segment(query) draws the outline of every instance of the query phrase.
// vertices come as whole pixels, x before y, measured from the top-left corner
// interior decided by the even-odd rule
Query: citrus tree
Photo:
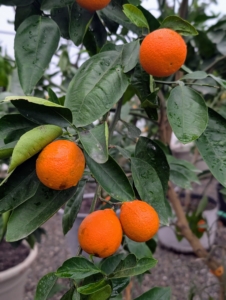
[[[136,0],[89,1],[85,0],[23,0],[0,0],[0,4],[16,6],[15,25],[15,56],[20,84],[25,96],[7,96],[1,105],[11,104],[17,111],[13,114],[6,112],[0,120],[0,159],[9,161],[9,174],[0,187],[0,212],[2,216],[4,230],[2,234],[8,242],[15,242],[28,237],[59,210],[64,204],[63,229],[64,235],[71,229],[81,205],[86,182],[93,178],[98,183],[89,215],[79,229],[79,239],[81,246],[78,250],[78,255],[69,259],[56,271],[45,275],[37,285],[35,300],[45,300],[58,278],[71,279],[71,288],[61,299],[114,299],[127,287],[131,277],[146,273],[157,264],[152,254],[154,239],[160,224],[168,226],[173,207],[178,219],[177,226],[181,234],[188,239],[195,252],[208,266],[218,278],[222,289],[221,296],[225,297],[224,270],[221,264],[205,251],[198,238],[190,228],[180,202],[173,188],[172,181],[185,189],[196,178],[192,164],[175,160],[168,147],[172,130],[180,142],[185,144],[193,141],[213,174],[222,185],[226,185],[225,132],[226,120],[206,100],[202,94],[205,87],[224,89],[226,85],[219,72],[209,73],[213,66],[205,71],[201,70],[206,55],[197,50],[206,40],[202,28],[198,32],[193,25],[185,20],[189,1],[182,1],[179,12],[180,16],[172,15],[172,8],[166,6],[158,20]],[[44,72],[58,48],[60,37],[70,40],[88,54],[83,64],[72,69],[60,89],[63,97],[58,97],[54,90],[48,89],[48,101],[44,97],[47,87],[45,86],[43,98],[37,97],[37,86],[45,84]],[[155,287],[135,299],[170,299],[170,288]],[[135,124],[141,119],[146,119],[152,131],[149,135],[143,136]],[[64,49],[61,53],[61,70],[68,75],[64,62],[70,58]],[[200,63],[192,64],[189,56],[194,49],[193,55]],[[104,258],[100,263],[93,262],[92,255]],[[104,202],[103,210],[97,210],[98,201]],[[83,249],[91,255],[90,259],[83,257]],[[132,118],[123,118],[126,109]],[[111,197],[110,202],[103,198],[106,194]],[[201,43],[197,37],[199,32],[203,38]],[[114,211],[121,210],[119,219]],[[211,83],[198,81],[211,79]],[[139,99],[133,109],[134,99]]]

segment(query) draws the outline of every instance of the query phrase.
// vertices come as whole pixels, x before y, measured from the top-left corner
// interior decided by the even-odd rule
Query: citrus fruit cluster
[[[159,226],[159,218],[157,213],[153,207],[143,201],[138,200],[134,200],[129,202],[124,202],[122,205],[119,219],[114,211],[110,209],[101,210],[93,212],[84,219],[80,225],[78,232],[78,238],[81,248],[88,253],[102,258],[107,257],[116,252],[120,245],[123,237],[123,232],[132,240],[138,242],[144,242],[149,240],[157,233]]]
[[[90,11],[94,11],[103,9],[105,7],[109,4],[111,0],[76,0],[77,3],[82,7]]]
[[[140,61],[141,65],[146,72],[151,75],[158,77],[164,77],[169,76],[179,70],[184,63],[187,55],[187,48],[186,44],[181,36],[176,31],[166,28],[157,29],[146,36],[141,44],[140,51]]]
[[[57,190],[64,190],[76,185],[81,178],[83,174],[85,166],[85,159],[84,155],[82,151],[74,142],[66,140],[57,140],[47,145],[40,153],[36,161],[36,173],[40,181],[46,186],[52,189]]]

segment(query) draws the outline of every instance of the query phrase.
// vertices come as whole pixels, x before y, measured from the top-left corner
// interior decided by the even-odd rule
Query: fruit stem
[[[98,184],[97,183],[95,194],[91,205],[90,212],[90,213],[94,211],[96,206],[97,201],[100,195],[101,190],[101,186]]]

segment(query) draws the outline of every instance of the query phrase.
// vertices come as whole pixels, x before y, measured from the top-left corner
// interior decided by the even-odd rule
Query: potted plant
[[[225,185],[224,148],[224,130],[226,121],[216,110],[209,91],[205,92],[207,87],[217,91],[225,88],[225,82],[221,77],[224,71],[216,67],[220,57],[203,71],[204,65],[211,56],[207,53],[202,41],[209,41],[210,32],[221,31],[221,22],[206,32],[196,13],[189,14],[188,1],[182,1],[177,15],[167,2],[163,8],[160,3],[161,17],[157,19],[137,1],[122,3],[117,0],[103,2],[101,7],[92,7],[92,3],[82,7],[80,1],[57,2],[47,1],[27,1],[23,4],[13,1],[17,6],[15,53],[20,83],[25,95],[6,97],[3,103],[11,103],[17,110],[16,114],[6,114],[0,121],[0,128],[3,144],[0,151],[9,162],[9,170],[7,178],[0,188],[6,197],[0,198],[0,213],[10,212],[6,230],[6,241],[11,242],[18,241],[32,233],[64,205],[63,230],[65,234],[71,229],[79,211],[87,180],[94,179],[97,184],[88,217],[95,215],[98,201],[105,203],[104,192],[114,199],[107,202],[111,210],[104,210],[117,224],[117,234],[111,229],[107,234],[106,229],[109,224],[106,217],[92,223],[90,243],[86,241],[85,249],[92,256],[88,259],[82,256],[83,249],[79,248],[76,256],[69,259],[57,270],[44,276],[38,283],[35,299],[45,299],[59,277],[71,280],[71,287],[62,299],[108,299],[118,296],[129,283],[131,276],[141,275],[155,266],[157,262],[152,255],[153,237],[160,219],[161,225],[169,225],[172,207],[177,217],[177,232],[188,240],[195,254],[202,259],[218,278],[224,296],[223,274],[224,270],[220,262],[207,252],[191,229],[173,185],[186,189],[190,189],[190,182],[197,181],[195,167],[186,162],[175,159],[169,147],[172,131],[183,144],[193,142],[218,181]],[[122,233],[119,222],[113,211],[135,203],[139,198],[138,205],[148,204],[154,211],[154,230],[147,241],[129,241],[138,228],[146,232],[149,222],[139,225],[145,218],[127,213],[131,225],[138,224],[130,233],[121,219],[121,224],[126,234],[117,253],[108,257],[88,249],[87,245],[103,245],[118,236],[117,247]],[[61,36],[71,40],[77,46],[81,45],[87,54],[81,67],[79,60],[84,51],[79,52],[77,61],[71,64],[69,55],[64,46],[59,51],[62,80],[54,92],[49,86],[53,86],[54,73],[46,75],[44,71],[58,47]],[[136,299],[170,299],[170,288],[155,287]],[[71,145],[80,154],[73,157],[66,153],[58,157],[53,146],[58,142]],[[209,49],[214,58],[220,55],[219,46],[213,43]],[[158,59],[160,49],[173,50],[167,58]],[[48,146],[52,149],[49,155],[44,156],[45,162],[42,166],[41,159]],[[93,253],[104,259],[98,264],[93,262]],[[94,232],[106,234],[96,243]],[[75,170],[76,179],[71,185],[67,185]],[[36,164],[45,168],[41,176]],[[69,169],[77,160],[78,168]],[[199,10],[204,14],[205,10],[202,5]],[[136,35],[135,39],[130,35],[129,30]],[[45,176],[49,171],[54,177]],[[187,15],[193,19],[186,21]],[[51,167],[58,164],[57,170]],[[169,46],[165,49],[165,40]],[[96,225],[101,226],[95,231]]]

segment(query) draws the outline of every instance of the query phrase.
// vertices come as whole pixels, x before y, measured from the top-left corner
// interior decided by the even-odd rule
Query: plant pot
[[[0,299],[3,300],[24,300],[24,289],[27,279],[27,275],[28,269],[31,265],[35,259],[37,255],[37,246],[35,245],[34,249],[31,249],[29,254],[23,262],[15,266],[4,271],[0,272]]]
[[[180,241],[179,242],[176,236],[175,231],[176,230],[174,225],[170,225],[169,227],[165,226],[160,228],[158,232],[158,239],[159,243],[165,247],[179,252],[186,253],[191,253],[194,251],[193,250],[189,242],[184,238]],[[203,234],[201,238],[200,237],[200,241],[202,245],[205,249],[209,249],[213,244],[215,240],[216,233],[217,227],[217,215],[218,207],[217,202],[213,199],[209,197],[208,196],[208,201],[214,205],[214,208],[208,210],[204,210],[202,214],[202,216],[206,219],[208,226],[209,229],[210,227],[209,236],[205,231]],[[203,196],[193,194],[192,197],[197,199],[201,199],[202,197]]]
[[[226,195],[224,195],[219,191],[223,188],[225,188],[221,185],[219,183],[217,189],[218,193],[219,207],[218,213],[219,219],[226,228]]]

